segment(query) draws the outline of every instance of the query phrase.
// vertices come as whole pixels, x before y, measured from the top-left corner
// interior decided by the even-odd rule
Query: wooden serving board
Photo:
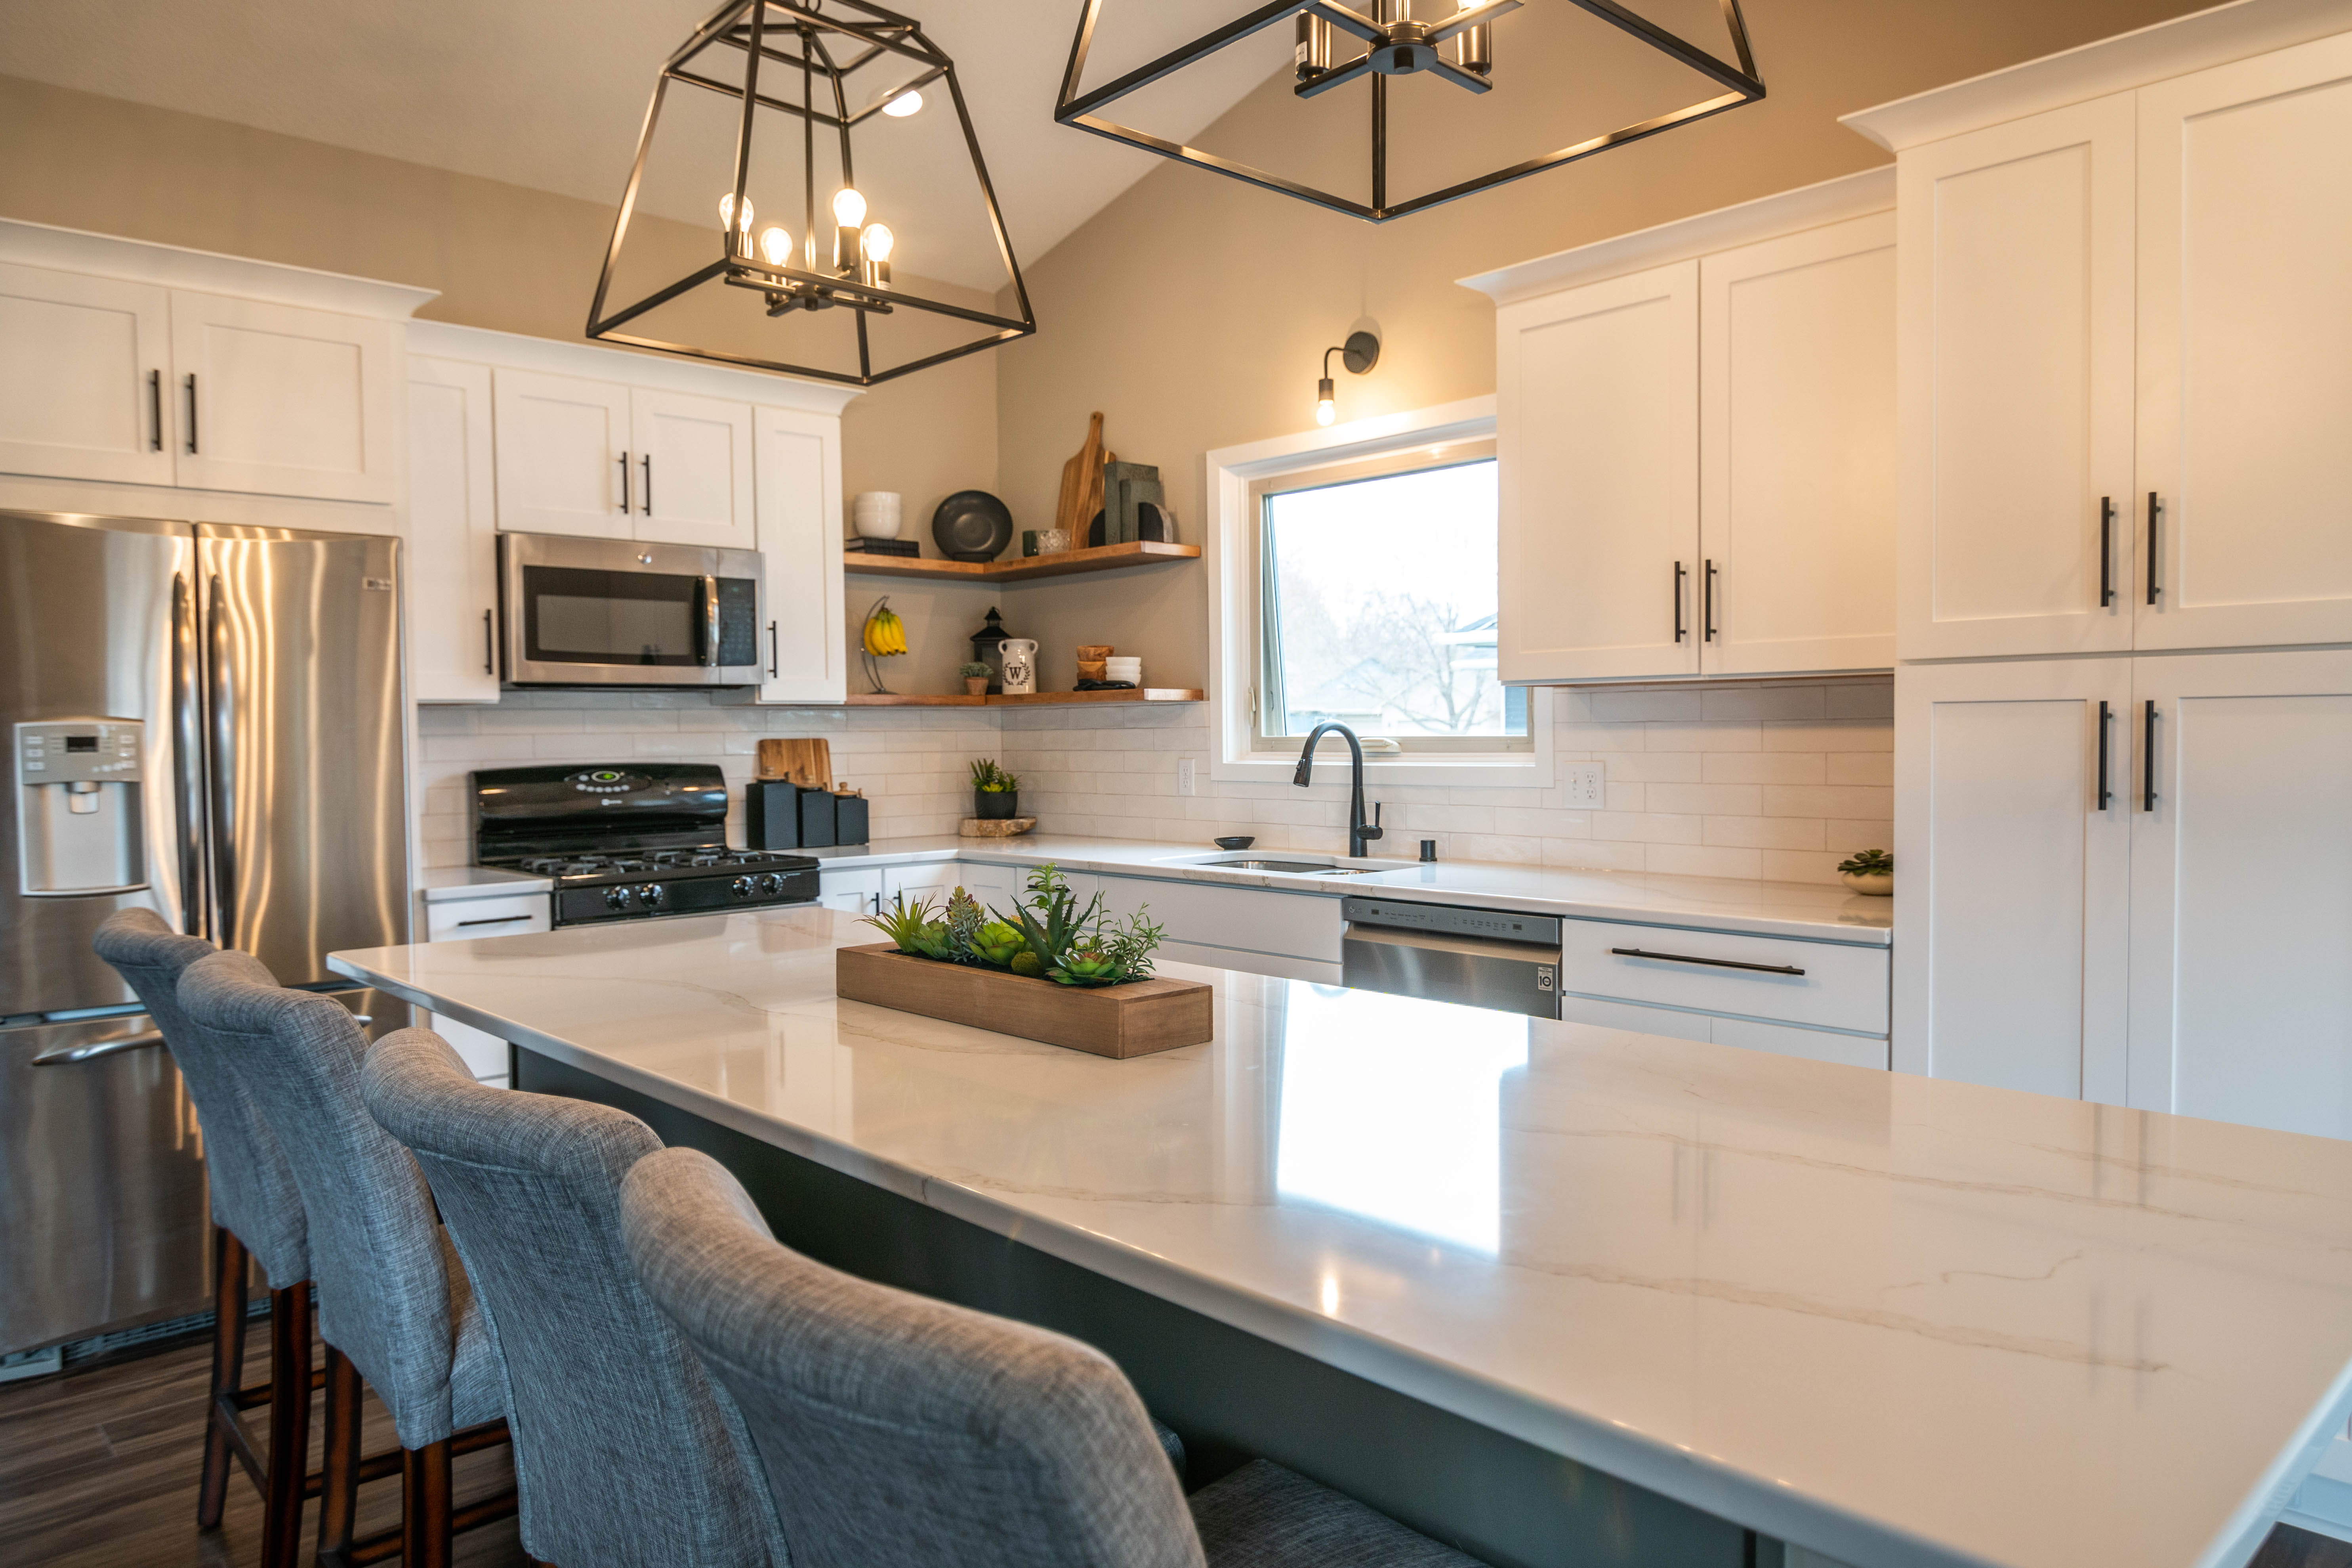
[[[824,739],[761,738],[757,748],[757,774],[763,779],[783,779],[810,787],[829,789],[833,786],[828,740]]]
[[[1213,1037],[1213,990],[1203,983],[1159,978],[1110,987],[1088,988],[913,956],[887,943],[836,949],[836,990],[839,997],[1120,1059],[1208,1042]]]
[[[1034,829],[1039,820],[1033,816],[1018,816],[1011,818],[986,819],[971,818],[961,819],[959,836],[978,838],[1006,838],[1024,834]]]

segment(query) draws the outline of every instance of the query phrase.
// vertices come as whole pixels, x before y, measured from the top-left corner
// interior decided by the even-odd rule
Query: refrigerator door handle
[[[33,1057],[30,1065],[37,1068],[76,1064],[131,1051],[162,1046],[166,1043],[161,1029],[152,1029],[111,1037],[73,1047],[56,1049]]]
[[[203,826],[199,812],[204,783],[200,772],[204,748],[197,687],[199,657],[189,581],[184,574],[174,573],[173,593],[172,742],[175,750],[174,784],[183,933],[204,934],[204,892]]]
[[[229,633],[223,609],[225,592],[221,574],[212,575],[206,621],[209,637],[207,672],[210,678],[209,713],[212,740],[209,787],[211,831],[210,845],[215,919],[213,938],[222,948],[235,945],[233,913],[236,897],[233,836],[236,727],[228,656]]]

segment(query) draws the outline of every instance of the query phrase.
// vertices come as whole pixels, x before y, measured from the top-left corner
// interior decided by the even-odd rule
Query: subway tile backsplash
[[[1226,784],[1209,777],[1209,712],[1202,706],[928,710],[751,707],[697,692],[513,692],[495,708],[422,707],[417,775],[424,865],[460,866],[468,860],[466,775],[474,767],[638,757],[714,762],[735,785],[751,777],[761,736],[825,736],[838,777],[871,797],[877,838],[953,833],[969,808],[968,762],[992,754],[1022,777],[1023,807],[1045,831],[1192,843],[1232,833],[1254,834],[1262,847],[1344,850],[1344,768],[1324,767],[1311,794],[1280,784]],[[1568,809],[1562,789],[1376,789],[1389,832],[1382,851],[1410,857],[1422,837],[1436,837],[1441,858],[1830,883],[1838,860],[1862,847],[1892,847],[1892,682],[1874,680],[1763,686],[1555,689],[1537,694],[1553,704],[1553,742],[1559,761],[1600,760],[1607,779],[1602,810]],[[1193,760],[1197,793],[1178,795],[1178,762]]]

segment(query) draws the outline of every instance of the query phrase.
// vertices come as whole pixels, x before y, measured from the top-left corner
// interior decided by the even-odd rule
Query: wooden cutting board
[[[1097,411],[1090,416],[1088,437],[1079,452],[1065,464],[1055,515],[1055,525],[1069,534],[1074,547],[1085,545],[1084,532],[1096,511],[1101,509],[1103,491],[1103,464],[1110,458],[1102,447],[1103,415]]]
[[[762,738],[759,742],[757,752],[758,777],[769,779],[783,779],[813,788],[830,788],[833,784],[828,741],[824,739]]]

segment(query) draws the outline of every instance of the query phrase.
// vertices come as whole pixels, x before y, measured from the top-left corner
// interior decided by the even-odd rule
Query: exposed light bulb
[[[781,226],[772,226],[761,232],[759,244],[761,255],[771,266],[781,267],[785,266],[791,254],[792,245],[788,233]]]
[[[866,228],[864,235],[864,255],[877,262],[888,262],[895,245],[895,237],[891,230],[884,224],[877,223]]]
[[[721,196],[718,206],[723,227],[730,224],[734,215],[734,197],[731,192]],[[742,232],[749,235],[753,222],[753,205],[747,196],[744,202],[740,227]]]
[[[919,90],[910,89],[891,99],[884,105],[882,112],[888,117],[902,118],[910,116],[918,112],[923,105],[923,99]]]
[[[1316,416],[1318,426],[1328,426],[1335,423],[1336,414],[1333,380],[1328,376],[1318,380],[1318,388]]]
[[[867,208],[866,200],[853,187],[845,186],[833,197],[832,209],[837,224],[842,227],[856,228],[863,225]]]

